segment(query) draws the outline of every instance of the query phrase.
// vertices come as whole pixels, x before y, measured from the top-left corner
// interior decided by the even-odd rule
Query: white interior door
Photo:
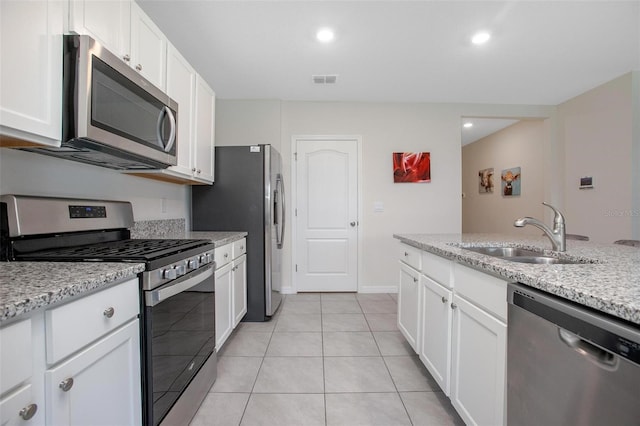
[[[344,140],[313,140],[297,139],[296,144],[296,242],[294,250],[296,262],[296,276],[297,290],[301,292],[320,291],[357,291],[358,247],[358,143],[356,139]]]

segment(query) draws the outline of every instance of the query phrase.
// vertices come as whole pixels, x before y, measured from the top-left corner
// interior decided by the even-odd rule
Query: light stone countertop
[[[640,325],[640,248],[611,244],[601,244],[590,242],[567,240],[567,250],[563,253],[552,252],[549,240],[545,237],[518,237],[495,234],[394,234],[394,238],[412,246],[509,281],[516,281]],[[557,264],[545,265],[518,263],[466,250],[463,246],[502,246],[519,247],[536,250],[545,250],[545,255],[563,257],[597,263],[578,264]]]
[[[122,280],[135,277],[139,273],[145,269],[144,263],[68,262],[1,262],[0,267],[0,324],[16,317],[56,303],[62,302],[84,293],[101,288]]]
[[[238,231],[239,232],[229,231],[192,231],[186,233],[185,238],[192,239],[206,239],[211,240],[214,244],[215,248],[217,248],[241,239],[247,236],[249,233]]]

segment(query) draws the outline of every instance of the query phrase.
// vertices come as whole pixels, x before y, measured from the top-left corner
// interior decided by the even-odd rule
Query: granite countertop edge
[[[185,238],[192,239],[206,239],[212,241],[214,244],[215,248],[221,247],[225,245],[239,240],[246,237],[249,233],[242,231],[190,231],[185,234]]]
[[[52,306],[69,300],[75,297],[110,285],[134,277],[145,269],[145,265],[141,263],[129,263],[33,262],[5,262],[0,265],[0,325],[31,313],[40,309]]]
[[[393,234],[394,238],[417,248],[451,260],[455,262],[508,281],[515,281],[631,322],[640,325],[640,252],[637,248],[608,244],[600,244],[578,241],[567,241],[567,253],[551,252],[549,241],[542,237],[531,237],[517,238],[495,234]],[[463,247],[472,245],[487,246],[503,246],[518,247],[543,251],[545,255],[565,257],[590,263],[582,264],[537,265],[518,263],[466,250]]]

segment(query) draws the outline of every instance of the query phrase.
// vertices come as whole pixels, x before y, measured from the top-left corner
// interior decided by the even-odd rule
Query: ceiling
[[[324,101],[402,102],[434,102],[556,105],[627,72],[640,69],[640,1],[381,1],[296,1],[136,0],[173,43],[214,89],[219,99],[270,99]],[[334,28],[336,37],[332,43],[322,44],[315,39],[316,31],[323,26]],[[474,46],[469,39],[478,30],[490,31],[492,38],[486,45]],[[334,74],[339,76],[335,84],[313,85],[311,75]]]

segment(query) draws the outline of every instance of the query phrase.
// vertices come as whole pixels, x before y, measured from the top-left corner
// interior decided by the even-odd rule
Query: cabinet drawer
[[[7,326],[0,329],[0,394],[4,394],[8,390],[13,388],[20,383],[28,379],[32,374],[32,330],[31,319],[27,319]]]
[[[139,314],[139,288],[138,279],[136,278],[85,297],[57,308],[46,311],[45,315],[46,329],[46,341],[47,363],[52,364],[69,355],[113,330]]]
[[[434,254],[422,251],[422,273],[440,284],[448,288],[453,288],[453,283],[451,278],[453,261],[452,261]]]
[[[466,299],[474,303],[505,322],[507,317],[507,282],[498,278],[489,275],[464,266],[459,264],[454,264],[454,281],[455,291]]]
[[[241,238],[243,239],[234,242],[233,244],[232,255],[233,259],[235,259],[246,253],[246,238]]]
[[[31,404],[35,404],[36,416],[39,410],[44,410],[43,404],[36,404],[34,399],[32,385],[28,384],[11,394],[0,400],[0,425],[14,425],[29,424],[20,417],[20,412],[25,408]],[[31,417],[33,424],[38,424],[37,420]]]
[[[419,271],[421,270],[421,250],[417,248],[410,246],[406,244],[400,243],[398,247],[398,252],[400,260]]]
[[[233,243],[230,243],[223,246],[215,248],[214,252],[214,256],[216,264],[216,270],[222,267],[231,261],[232,257]]]

